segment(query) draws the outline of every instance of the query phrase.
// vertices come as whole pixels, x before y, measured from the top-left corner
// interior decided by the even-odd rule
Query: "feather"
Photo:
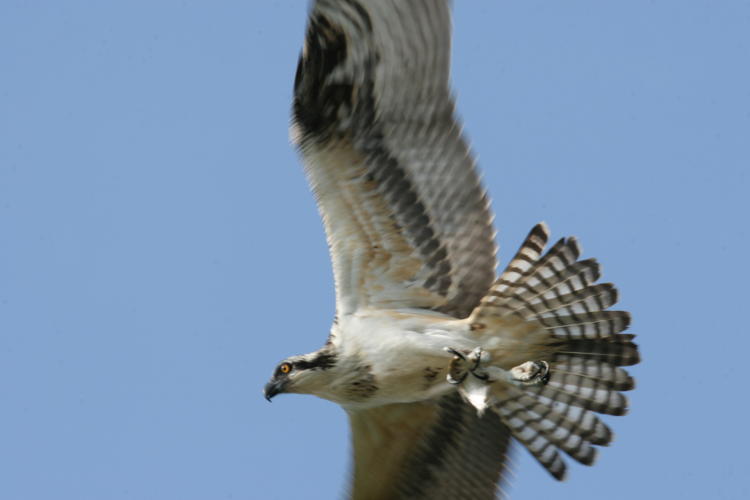
[[[375,498],[447,500],[464,498],[481,499],[494,499],[497,492],[498,485],[507,467],[507,453],[511,435],[495,414],[489,412],[481,417],[454,393],[435,402],[390,405],[366,410],[349,412],[352,434],[354,461],[351,496],[354,500]]]
[[[454,114],[454,105],[449,86],[450,10],[446,1],[415,0],[405,3],[394,0],[319,0],[314,4],[295,82],[293,110],[295,134],[324,222],[333,261],[339,314],[349,314],[363,308],[415,307],[436,310],[459,317],[466,317],[490,287],[495,275],[495,245],[488,200]]]
[[[599,267],[594,259],[579,260],[580,248],[575,238],[562,238],[543,254],[548,232],[546,225],[533,228],[506,270],[495,282],[468,320],[479,341],[489,348],[492,359],[503,360],[497,367],[506,368],[534,359],[548,363],[549,371],[541,383],[515,386],[503,377],[496,378],[482,394],[488,394],[477,408],[490,407],[510,429],[516,439],[558,480],[565,475],[565,465],[558,452],[562,451],[579,462],[590,466],[596,458],[596,445],[608,445],[613,435],[593,412],[622,416],[628,411],[628,399],[620,392],[635,388],[634,380],[622,367],[639,361],[637,346],[632,341],[633,335],[621,334],[631,324],[628,312],[608,310],[617,302],[618,292],[612,283],[596,284],[600,276]],[[461,385],[460,392],[468,399],[470,389]]]

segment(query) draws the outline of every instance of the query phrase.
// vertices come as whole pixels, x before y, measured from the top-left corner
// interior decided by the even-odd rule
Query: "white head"
[[[275,395],[283,393],[291,393],[314,394],[324,397],[334,377],[332,370],[336,365],[338,358],[335,352],[328,345],[318,351],[303,355],[290,357],[283,361],[277,366],[271,379],[266,385],[264,391],[265,397],[270,401]]]

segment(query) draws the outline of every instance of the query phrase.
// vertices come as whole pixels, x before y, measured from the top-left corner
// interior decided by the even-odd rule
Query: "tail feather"
[[[561,450],[577,461],[585,465],[592,465],[597,457],[597,451],[594,445],[606,446],[613,440],[613,433],[593,412],[577,407],[533,397],[521,389],[512,388],[509,394],[496,398],[493,409],[511,430],[514,436],[526,446],[534,457],[554,478],[563,479],[566,473],[566,465],[557,452]]]
[[[598,280],[600,276],[600,267],[596,259],[591,258],[585,260],[579,261],[561,271],[558,271],[558,277],[554,284],[540,276],[533,275],[526,278],[522,287],[518,287],[514,289],[515,294],[505,294],[504,298],[529,301],[529,300],[540,296],[548,299],[556,297],[559,289],[566,285],[570,292],[582,289]],[[564,291],[560,293],[568,293]]]
[[[528,389],[528,393],[541,395],[553,401],[580,407],[600,413],[614,415],[623,415],[627,413],[629,404],[627,398],[619,392],[610,388],[607,384],[587,377],[556,371],[551,371],[549,380],[546,385],[534,386]]]
[[[527,260],[531,255],[540,255],[536,250],[536,240],[530,240],[528,236],[513,262],[517,259],[519,255],[523,255],[522,264],[516,267],[509,267],[493,285],[493,290],[498,297],[511,296],[518,289],[525,289],[533,292],[534,287],[543,286],[551,287],[560,280],[560,273],[574,263],[580,254],[580,249],[575,238],[563,238],[559,240],[543,255],[533,262]],[[532,248],[525,246],[534,244]],[[533,229],[529,236],[536,231]]]
[[[548,297],[542,296],[529,301],[514,311],[526,319],[533,319],[537,317],[551,317],[555,318],[567,315],[575,315],[603,311],[617,302],[617,291],[611,283],[605,283],[592,286],[579,290],[575,290],[565,294],[550,293]],[[557,291],[557,288],[551,290]]]
[[[555,301],[571,304],[583,299],[579,294],[599,278],[599,265],[594,259],[576,262],[581,251],[575,238],[560,239],[546,254],[540,257],[540,241],[547,241],[536,237],[540,230],[536,226],[531,232],[512,261],[508,268],[495,283],[476,311],[477,316],[500,316],[515,312],[533,314],[538,307],[545,307],[546,302]],[[610,295],[616,300],[616,290],[610,285],[609,289],[602,288],[587,292]]]
[[[612,283],[597,284],[601,269],[595,259],[578,260],[581,249],[574,237],[560,239],[544,254],[549,232],[545,224],[534,227],[511,262],[473,312],[469,320],[476,335],[485,336],[492,355],[502,364],[518,359],[546,361],[551,369],[544,385],[516,386],[499,382],[493,385],[489,404],[514,435],[553,476],[560,479],[565,475],[565,464],[560,455],[561,450],[582,464],[592,464],[596,456],[596,446],[609,445],[613,433],[595,414],[624,415],[628,410],[628,399],[620,392],[635,388],[634,379],[621,367],[636,364],[640,359],[633,335],[621,333],[630,326],[630,314],[624,311],[609,310],[618,300],[618,291]]]
[[[525,278],[535,277],[542,281],[558,281],[559,277],[558,273],[575,263],[580,255],[580,247],[575,237],[560,238],[553,246],[534,263],[526,274]]]
[[[593,258],[585,261],[577,262],[560,273],[561,280],[553,285],[546,281],[542,282],[538,278],[530,277],[523,282],[523,287],[519,286],[499,291],[497,286],[493,287],[483,302],[481,310],[485,316],[492,315],[515,313],[522,314],[524,310],[533,311],[538,308],[543,307],[552,308],[547,305],[558,301],[561,306],[582,299],[581,293],[593,293],[586,288],[597,280],[599,276],[599,265]]]
[[[550,438],[565,441],[576,441],[570,436],[578,436],[578,440],[598,445],[608,445],[614,436],[611,431],[593,412],[583,409],[577,408],[564,404],[550,404],[551,400],[542,401],[518,387],[508,387],[505,395],[499,404],[504,404],[509,401],[521,406],[529,413],[534,415],[544,433],[554,433],[556,437]],[[578,452],[573,453],[561,446],[565,451],[573,456]]]
[[[590,359],[568,355],[557,355],[555,361],[551,366],[552,370],[556,372],[573,374],[597,380],[606,385],[612,389],[622,391],[632,390],[635,386],[634,379],[623,369],[603,361],[596,359]]]
[[[581,312],[565,315],[555,316],[551,314],[543,314],[524,318],[528,320],[536,320],[549,330],[557,337],[562,337],[568,339],[578,339],[595,340],[608,338],[627,329],[630,323],[630,314],[624,311],[608,311]]]
[[[574,405],[568,404],[562,401],[557,401],[539,393],[535,393],[524,390],[525,396],[543,408],[563,414],[570,423],[571,428],[576,430],[574,432],[593,444],[603,446],[607,446],[614,440],[614,434],[608,426],[604,424],[596,413],[590,410]]]
[[[523,422],[524,431],[531,435],[540,436],[548,442],[566,453],[577,461],[585,465],[591,465],[596,457],[596,450],[590,443],[577,434],[561,426],[556,422],[545,417],[546,411],[539,412],[535,404],[528,405],[513,397],[499,403],[506,415],[503,420],[512,420],[517,423]],[[527,429],[531,429],[533,433],[528,433]]]
[[[519,280],[524,277],[538,260],[547,242],[549,234],[549,229],[545,223],[541,223],[534,226],[522,244],[515,256],[511,260],[506,269],[496,282],[494,287],[511,287]]]
[[[534,427],[528,424],[529,418],[525,413],[517,413],[504,401],[494,406],[493,410],[499,415],[501,419],[508,427],[511,431],[514,437],[523,444],[540,464],[554,477],[559,480],[564,479],[566,471],[566,466],[560,455],[556,446],[541,432]]]
[[[628,334],[617,334],[605,339],[599,339],[593,338],[561,340],[554,345],[557,355],[569,355],[584,359],[594,359],[615,366],[629,366],[634,365],[640,362],[640,356],[637,345],[632,340],[633,336]]]

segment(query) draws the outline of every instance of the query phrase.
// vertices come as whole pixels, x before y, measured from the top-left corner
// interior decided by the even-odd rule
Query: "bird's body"
[[[468,328],[466,322],[445,315],[413,310],[369,310],[342,317],[334,328],[330,348],[338,354],[337,368],[332,369],[332,381],[314,394],[335,402],[350,410],[369,408],[388,404],[421,401],[443,395],[453,388],[445,380],[446,367],[452,356],[442,349],[448,345],[459,345],[465,349],[477,346],[466,335]]]
[[[542,345],[533,343],[533,334],[528,328],[519,330],[522,323],[510,320],[498,326],[487,343],[471,329],[470,319],[459,319],[429,310],[406,309],[402,310],[367,310],[344,316],[334,325],[330,343],[325,350],[336,354],[336,365],[326,372],[327,380],[313,390],[313,394],[337,403],[350,411],[397,403],[408,403],[427,400],[442,396],[455,389],[446,379],[447,369],[452,355],[444,349],[449,346],[460,351],[469,352],[479,347],[487,350],[497,365],[510,368],[540,353]]]
[[[496,275],[496,244],[489,202],[456,119],[449,84],[450,12],[447,0],[319,0],[314,3],[295,81],[291,138],[299,149],[325,226],[336,284],[336,318],[323,348],[282,361],[265,390],[267,399],[284,392],[311,393],[339,404],[350,414],[354,461],[351,496],[358,499],[493,499],[503,474],[511,434],[556,478],[561,479],[567,470],[559,452],[590,465],[597,454],[593,445],[608,445],[613,435],[595,413],[623,415],[629,403],[620,392],[634,388],[633,379],[620,367],[638,363],[638,351],[629,334],[621,334],[629,325],[628,312],[607,310],[618,300],[612,284],[597,284],[600,266],[592,259],[581,260],[576,238],[563,238],[545,251],[549,233],[545,224],[535,225],[503,273]]]

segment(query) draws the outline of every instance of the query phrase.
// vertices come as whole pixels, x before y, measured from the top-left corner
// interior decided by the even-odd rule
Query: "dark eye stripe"
[[[300,360],[295,362],[295,367],[299,370],[303,370],[316,368],[324,370],[330,368],[336,364],[336,355],[328,352],[320,352],[316,357],[310,360]]]

